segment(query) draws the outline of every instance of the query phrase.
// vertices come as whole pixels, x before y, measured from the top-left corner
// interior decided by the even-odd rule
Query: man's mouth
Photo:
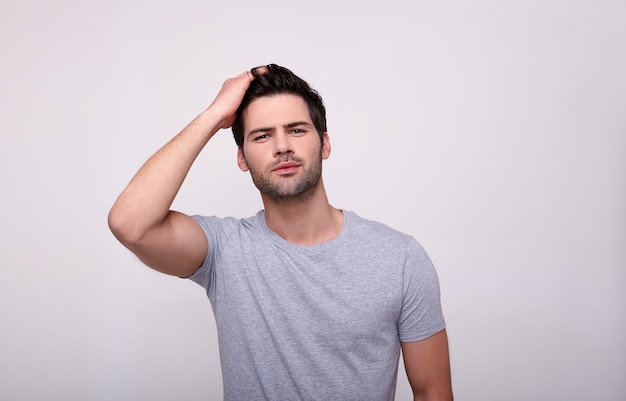
[[[297,163],[292,161],[287,161],[285,162],[281,162],[276,165],[272,170],[273,172],[286,173],[291,173],[296,171],[299,166],[300,168],[300,164]]]

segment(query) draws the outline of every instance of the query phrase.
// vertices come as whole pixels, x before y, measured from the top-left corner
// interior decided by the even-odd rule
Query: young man
[[[115,236],[147,265],[166,274],[187,277],[204,287],[213,306],[218,332],[225,400],[394,400],[399,356],[402,350],[408,378],[417,400],[452,400],[447,337],[440,305],[438,279],[427,254],[412,237],[330,205],[322,181],[322,161],[330,156],[331,149],[322,99],[308,84],[283,67],[268,64],[227,80],[211,105],[175,137],[147,161],[120,196],[109,213],[109,224]],[[195,158],[215,133],[231,126],[238,146],[238,166],[249,172],[261,195],[265,209],[252,217],[243,219],[189,216],[169,209]]]

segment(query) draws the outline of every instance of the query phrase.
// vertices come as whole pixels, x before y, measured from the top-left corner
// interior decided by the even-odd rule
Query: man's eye
[[[299,134],[304,133],[304,130],[296,128],[291,131],[294,134]]]
[[[263,134],[265,135],[261,135],[254,138],[254,141],[259,141],[263,140],[267,138],[267,135]]]

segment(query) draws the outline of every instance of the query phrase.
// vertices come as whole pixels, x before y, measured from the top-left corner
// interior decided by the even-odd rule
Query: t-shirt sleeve
[[[403,298],[398,327],[399,338],[401,342],[413,342],[425,339],[443,330],[446,326],[441,307],[439,281],[434,267],[428,255],[419,243],[411,238],[407,253],[403,274]]]
[[[207,237],[208,247],[208,253],[201,267],[192,275],[188,279],[192,280],[209,291],[214,280],[216,266],[224,242],[228,240],[237,229],[237,220],[233,218],[224,218],[201,216],[194,215],[193,218],[200,226]]]

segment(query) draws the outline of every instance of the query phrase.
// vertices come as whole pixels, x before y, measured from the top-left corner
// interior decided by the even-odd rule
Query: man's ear
[[[247,172],[249,170],[248,167],[247,163],[243,154],[243,151],[242,146],[238,146],[237,157],[237,162],[239,167],[243,172]]]
[[[327,159],[329,158],[331,151],[331,147],[328,133],[324,132],[322,136],[323,141],[322,146],[322,159],[326,160]]]

